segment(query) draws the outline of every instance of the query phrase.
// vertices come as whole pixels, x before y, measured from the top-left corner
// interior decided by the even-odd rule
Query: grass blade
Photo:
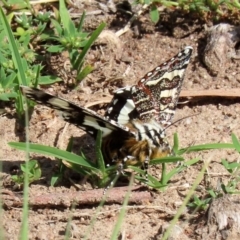
[[[42,154],[55,157],[60,159],[68,161],[72,163],[80,165],[89,169],[97,171],[98,169],[95,168],[93,163],[91,163],[87,161],[83,158],[82,157],[72,153],[62,150],[52,147],[42,145],[38,144],[29,144],[29,152],[39,153]],[[18,142],[20,143],[14,142],[10,142],[9,145],[14,148],[17,149],[21,150],[26,151],[26,143]]]
[[[79,69],[79,65],[81,68],[82,64],[82,63],[86,54],[90,48],[92,44],[93,44],[100,34],[106,25],[105,23],[102,23],[92,34],[88,41],[88,42],[83,49],[81,53],[73,64],[73,67],[76,69],[78,69],[78,73],[79,73],[81,69]]]
[[[27,82],[25,74],[23,70],[24,69],[22,63],[22,62],[17,46],[12,32],[9,24],[3,12],[2,8],[0,8],[0,19],[3,25],[4,30],[8,38],[9,42],[9,46],[13,54],[12,55],[14,64],[16,69],[18,69],[18,77],[19,85],[23,85],[27,86]]]

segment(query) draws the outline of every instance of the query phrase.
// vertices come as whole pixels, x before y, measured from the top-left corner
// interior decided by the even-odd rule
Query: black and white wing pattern
[[[154,69],[146,74],[137,84],[130,87],[126,87],[118,90],[115,92],[114,97],[109,105],[105,115],[106,116],[115,120],[123,124],[135,119],[139,119],[144,122],[146,122],[153,119],[163,127],[170,124],[177,105],[180,92],[186,69],[190,60],[192,52],[192,47],[188,47],[185,48],[172,58],[158,66]]]
[[[115,120],[117,122],[124,125],[128,123],[129,123],[130,120],[137,119],[139,114],[138,113],[132,98],[132,87],[125,87],[119,89],[115,92],[111,102],[108,106],[108,107],[105,113],[105,117],[109,119]]]
[[[138,112],[142,121],[147,121],[153,118],[162,126],[165,126],[171,124],[171,120],[174,115],[182,85],[186,69],[189,63],[192,52],[192,47],[187,47],[175,56],[166,62],[160,65],[151,71],[146,74],[138,83],[138,84],[132,87],[132,97]]]
[[[103,132],[102,150],[105,161],[109,164],[118,164],[120,170],[126,166],[131,165],[144,165],[147,170],[148,163],[151,159],[163,157],[171,153],[171,149],[168,143],[165,139],[165,133],[164,126],[170,124],[175,111],[186,68],[189,62],[192,51],[192,47],[188,47],[166,62],[160,65],[147,74],[135,85],[117,90],[106,112],[104,117],[89,109],[80,107],[61,98],[55,97],[38,89],[21,86],[22,93],[28,98],[39,103],[61,111],[64,120],[75,125],[89,133],[95,138],[99,129]]]
[[[65,121],[75,125],[85,131],[91,135],[96,138],[98,130],[102,130],[102,136],[105,137],[109,135],[114,131],[120,130],[127,133],[131,135],[130,130],[126,127],[113,120],[103,117],[95,112],[87,108],[80,107],[66,100],[59,97],[54,96],[36,88],[32,88],[24,86],[21,86],[21,91],[27,98],[32,100],[38,103],[60,111],[62,117]]]

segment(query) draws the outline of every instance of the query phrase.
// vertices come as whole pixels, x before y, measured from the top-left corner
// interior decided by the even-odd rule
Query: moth
[[[107,109],[104,117],[87,108],[81,107],[61,98],[51,95],[39,89],[21,86],[22,93],[28,98],[38,103],[60,111],[64,120],[77,126],[96,138],[98,130],[102,131],[102,152],[106,163],[110,165],[117,164],[119,171],[130,165],[139,165],[147,169],[150,160],[166,156],[171,153],[171,148],[166,140],[165,129],[171,122],[175,112],[180,92],[186,69],[189,63],[192,52],[192,47],[186,47],[176,55],[167,61],[158,66],[149,72],[134,85],[119,89],[115,93],[112,100]]]

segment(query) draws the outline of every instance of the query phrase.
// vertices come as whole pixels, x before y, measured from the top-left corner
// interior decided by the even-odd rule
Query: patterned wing
[[[139,114],[140,119],[145,122],[151,119],[155,119],[161,126],[165,126],[170,124],[175,111],[181,89],[182,84],[186,68],[187,68],[192,52],[192,47],[187,47],[175,56],[166,62],[160,65],[148,73],[139,81],[137,85],[132,86],[132,98],[135,105],[136,109]]]
[[[131,120],[138,118],[139,116],[138,112],[136,110],[135,105],[132,99],[132,96],[131,87],[126,87],[119,89],[115,92],[112,100],[109,104],[104,116],[115,121],[121,124],[126,124]]]
[[[110,120],[97,114],[97,113],[89,109],[78,106],[61,98],[56,97],[38,89],[24,86],[21,86],[21,90],[26,97],[38,103],[60,111],[62,112],[62,116],[64,120],[72,124],[73,124],[82,129],[94,137],[96,137],[99,129],[103,132],[102,136],[105,137],[109,135],[114,131],[120,131],[134,137],[134,133],[131,133],[129,129],[126,127],[113,120]]]

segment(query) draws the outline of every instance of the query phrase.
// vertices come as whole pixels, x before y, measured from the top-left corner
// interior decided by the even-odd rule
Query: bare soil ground
[[[105,107],[104,103],[111,98],[113,90],[123,86],[134,84],[147,72],[173,56],[186,45],[193,46],[194,52],[186,74],[182,90],[200,90],[240,88],[240,60],[233,60],[229,59],[226,63],[224,72],[216,76],[212,76],[206,68],[202,61],[204,49],[207,41],[203,24],[198,20],[185,16],[165,12],[162,16],[162,20],[156,26],[149,20],[147,15],[142,15],[139,20],[140,35],[136,37],[136,32],[131,30],[117,38],[112,34],[126,25],[127,19],[122,15],[103,13],[105,14],[88,16],[86,20],[86,29],[90,30],[96,28],[101,21],[105,21],[107,25],[105,37],[99,40],[106,44],[95,45],[87,56],[87,62],[93,65],[95,69],[79,86],[76,90],[69,91],[66,87],[74,78],[67,69],[66,57],[62,54],[55,62],[54,69],[64,77],[64,84],[55,85],[45,90],[51,93],[55,93],[82,106],[90,105],[98,101],[103,103],[95,109],[101,113]],[[122,239],[142,240],[149,239],[161,239],[162,233],[179,208],[202,167],[209,162],[207,170],[208,183],[204,179],[197,188],[199,196],[203,195],[208,184],[215,187],[219,178],[225,183],[230,177],[221,164],[221,159],[227,159],[231,161],[237,161],[240,156],[231,150],[215,150],[201,152],[185,156],[187,161],[194,157],[202,159],[197,164],[176,175],[165,192],[158,192],[149,190],[152,196],[150,201],[145,201],[138,205],[129,205],[121,229]],[[174,120],[190,116],[167,129],[168,140],[172,143],[174,131],[178,133],[181,147],[207,143],[231,143],[231,132],[240,138],[239,117],[240,111],[239,98],[204,97],[200,99],[179,99],[184,104],[179,104]],[[68,220],[71,218],[71,239],[81,239],[88,233],[90,239],[110,239],[121,208],[121,204],[111,203],[104,206],[96,216],[96,210],[97,204],[80,204],[71,209],[70,204],[54,204],[47,206],[36,205],[30,208],[29,217],[30,234],[28,239],[64,239]],[[13,202],[15,198],[21,199],[22,191],[14,191],[9,178],[14,168],[24,161],[25,153],[13,149],[8,146],[8,142],[19,141],[25,141],[24,132],[17,129],[15,114],[10,113],[0,117],[1,156],[3,167],[2,173],[4,206],[2,220],[4,231],[4,239],[18,239],[21,225],[22,208]],[[82,147],[85,153],[94,158],[94,140],[79,129],[71,125],[67,125],[59,118],[55,117],[55,112],[45,107],[37,106],[30,122],[30,141],[64,149],[70,137],[74,136],[74,144],[78,149]],[[40,181],[30,186],[30,200],[35,197],[44,195],[55,196],[61,194],[67,196],[77,192],[84,196],[86,189],[92,189],[86,184],[79,183],[82,190],[77,189],[68,179],[63,186],[49,187],[50,179],[57,161],[41,156],[34,155],[35,159],[39,160],[43,173]],[[207,239],[201,230],[206,223],[206,213],[197,213],[191,215],[187,208],[178,223],[181,233],[171,239]],[[96,221],[90,226],[92,216],[96,217]],[[152,169],[158,176],[160,169]],[[89,5],[87,11],[93,10]]]

